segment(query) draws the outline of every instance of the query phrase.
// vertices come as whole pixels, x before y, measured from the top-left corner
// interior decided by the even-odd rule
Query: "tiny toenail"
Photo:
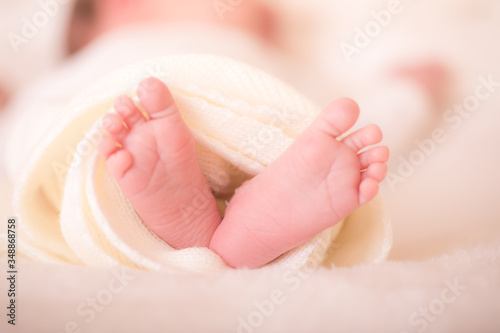
[[[103,118],[103,119],[101,123],[102,127],[106,130],[108,130],[112,128],[113,122],[107,117]]]
[[[117,110],[119,113],[125,116],[130,116],[132,114],[132,110],[130,106],[128,105],[123,105],[123,107],[120,107],[119,110]]]
[[[117,100],[114,106],[114,109],[118,111],[119,110],[129,109],[130,108],[130,104],[125,100]]]
[[[157,80],[152,77],[151,77],[142,81],[137,90],[137,93],[139,97],[141,97],[146,93],[156,90],[158,86],[158,84]]]
[[[115,106],[128,105],[127,101],[128,97],[126,96],[121,96],[116,99]]]
[[[151,77],[152,78],[148,78],[145,82],[145,89],[148,90],[154,90],[158,85],[158,84],[157,80]]]
[[[108,131],[109,132],[115,132],[119,130],[120,129],[120,125],[115,118],[107,117],[107,118],[103,124],[104,125],[104,129]]]

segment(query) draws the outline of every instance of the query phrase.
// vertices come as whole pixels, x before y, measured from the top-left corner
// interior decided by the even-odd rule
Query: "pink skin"
[[[168,244],[178,249],[189,247],[208,247],[218,254],[232,267],[260,267],[342,220],[356,209],[374,198],[387,171],[385,164],[389,157],[388,148],[381,146],[360,152],[368,146],[379,143],[383,136],[375,125],[365,127],[338,142],[337,138],[354,126],[360,111],[352,100],[342,99],[332,103],[294,143],[288,150],[265,170],[240,188],[231,201],[222,222],[213,196],[209,193],[207,181],[201,171],[196,157],[193,138],[188,128],[182,120],[168,88],[159,80],[151,77],[140,84],[138,92],[141,102],[151,119],[147,121],[128,97],[120,97],[115,104],[115,109],[119,115],[107,114],[104,122],[109,133],[100,144],[99,153],[106,162],[106,166],[147,226]],[[196,193],[206,193],[207,200],[202,209],[185,209],[193,206],[193,199]]]
[[[102,122],[110,135],[103,138],[99,146],[100,155],[104,158],[108,169],[145,223],[158,235],[173,247],[178,249],[190,247],[206,247],[220,222],[221,218],[207,181],[202,173],[196,156],[194,140],[187,126],[180,117],[171,95],[165,85],[158,80],[152,78],[142,82],[138,91],[140,101],[148,113],[150,120],[146,120],[130,98],[123,96],[116,101],[114,108],[118,114],[107,114]],[[193,208],[193,199],[198,193],[211,193],[201,211]],[[123,148],[116,146],[117,141]]]
[[[385,163],[389,157],[388,147],[376,147],[360,154],[359,151],[370,145],[379,143],[383,137],[381,131],[374,125],[363,128],[340,141],[336,139],[355,124],[359,114],[359,109],[353,101],[348,99],[342,99],[331,104],[295,142],[288,150],[265,170],[243,186],[232,199],[221,225],[212,238],[211,248],[223,258],[230,266],[255,268],[271,261],[287,251],[303,243],[317,234],[341,221],[359,207],[373,199],[378,191],[378,185],[385,177],[387,170]]]
[[[276,15],[267,4],[259,1],[246,0],[229,7],[234,9],[218,13],[213,0],[76,0],[68,31],[68,53],[72,54],[83,48],[94,39],[103,33],[123,27],[138,24],[165,22],[202,22],[209,25],[222,26],[232,29],[241,30],[265,42],[276,44],[277,23]]]

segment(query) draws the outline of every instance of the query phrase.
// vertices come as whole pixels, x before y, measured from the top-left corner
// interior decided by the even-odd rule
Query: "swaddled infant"
[[[325,109],[305,132],[269,167],[242,186],[232,198],[223,217],[219,212],[207,180],[201,170],[196,155],[194,139],[179,113],[168,87],[156,78],[149,78],[140,84],[137,92],[140,102],[138,106],[126,95],[115,101],[114,112],[106,115],[102,121],[108,134],[99,145],[99,153],[106,162],[106,166],[146,225],[163,240],[176,249],[192,247],[208,247],[221,256],[228,265],[235,267],[260,267],[339,222],[359,207],[374,198],[378,190],[378,184],[384,179],[389,152],[386,147],[365,148],[381,141],[382,135],[377,126],[365,127],[342,139],[337,140],[356,123],[359,112],[357,105],[349,99],[338,100]],[[70,36],[70,50],[76,51],[95,36],[123,23],[147,17],[151,20],[187,20],[208,22],[246,31],[272,44],[275,26],[272,13],[265,6],[253,1],[245,1],[234,11],[220,12],[215,9],[213,1],[188,0],[149,1],[129,0],[114,7],[112,0],[99,2],[86,0],[76,9]],[[187,215],[185,207],[192,205],[194,193],[206,193],[205,210],[191,210]]]
[[[389,153],[387,147],[366,148],[382,141],[381,131],[374,125],[365,127],[339,140],[355,123],[359,114],[358,106],[350,99],[341,99],[328,106],[302,135],[278,158],[263,171],[240,187],[230,201],[223,217],[219,213],[216,202],[197,159],[194,138],[181,116],[169,89],[158,78],[148,78],[139,85],[137,93],[140,103],[136,104],[127,96],[118,97],[114,105],[114,111],[104,115],[103,125],[108,134],[102,140],[98,148],[107,168],[146,225],[163,240],[176,249],[192,247],[208,247],[222,257],[232,267],[260,267],[344,219],[355,210],[375,197],[379,183],[385,178]],[[193,205],[193,196],[204,193],[203,209],[184,209]]]

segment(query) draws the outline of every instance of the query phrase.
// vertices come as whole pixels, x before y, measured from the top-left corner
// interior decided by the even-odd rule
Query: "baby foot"
[[[221,224],[213,236],[210,248],[220,255],[232,267],[261,267],[287,251],[301,244],[320,232],[336,224],[353,212],[357,208],[373,199],[378,191],[378,185],[385,177],[387,169],[385,164],[389,157],[388,147],[376,147],[360,153],[366,147],[380,142],[382,138],[379,128],[373,125],[363,128],[339,141],[336,139],[354,125],[359,115],[358,106],[351,100],[343,99],[334,103],[319,115],[310,127],[290,146],[288,150],[266,169],[239,189],[231,201]]]
[[[116,180],[124,193],[146,225],[163,240],[173,247],[179,249],[190,247],[208,247],[211,238],[221,219],[207,180],[202,173],[196,156],[194,140],[187,126],[183,121],[168,89],[161,81],[155,78],[149,78],[141,83],[138,89],[138,97],[147,114],[148,120],[129,97],[123,96],[116,101],[114,107],[117,114],[108,113],[102,121],[109,136],[104,137],[98,148],[100,155],[106,162],[107,169]]]

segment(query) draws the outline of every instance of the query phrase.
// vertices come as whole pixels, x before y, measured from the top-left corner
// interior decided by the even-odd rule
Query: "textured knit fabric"
[[[157,58],[130,66],[111,74],[74,99],[66,109],[60,121],[40,145],[24,172],[18,184],[15,201],[17,215],[22,223],[22,253],[31,259],[44,262],[65,262],[100,267],[121,265],[150,270],[220,271],[228,268],[218,256],[206,248],[173,249],[153,234],[143,223],[106,169],[103,160],[97,156],[96,147],[102,134],[101,118],[111,107],[115,98],[124,93],[136,99],[136,87],[142,79],[154,76],[165,82],[172,92],[183,118],[196,139],[198,159],[223,212],[227,201],[240,185],[260,172],[279,156],[308,126],[321,110],[282,82],[256,69],[228,59],[212,56],[189,55]],[[285,254],[269,265],[296,267],[317,267],[323,264],[350,265],[383,260],[388,253],[391,243],[390,223],[377,199],[334,227],[323,232],[308,242]],[[197,209],[195,197],[192,204]]]

